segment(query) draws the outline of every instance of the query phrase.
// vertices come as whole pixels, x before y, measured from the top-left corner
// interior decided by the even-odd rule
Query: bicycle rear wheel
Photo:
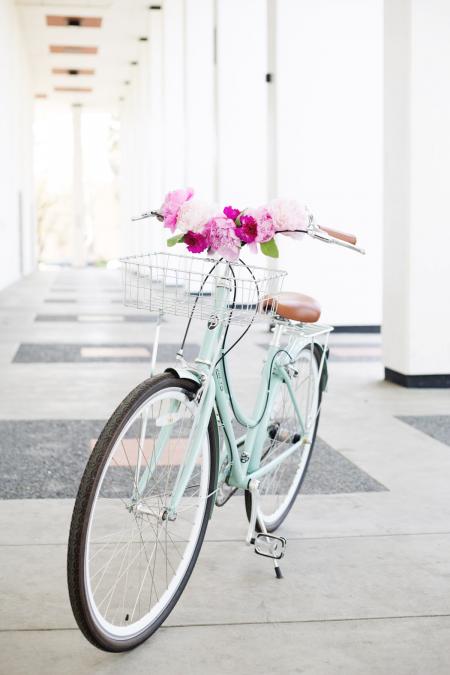
[[[267,436],[262,452],[261,467],[268,463],[301,439],[306,429],[311,439],[311,444],[302,445],[271,471],[260,478],[259,514],[258,519],[262,518],[267,532],[273,532],[280,526],[289,512],[299,492],[307,471],[314,445],[319,421],[321,398],[321,389],[319,379],[322,351],[320,347],[313,348],[308,344],[300,353],[298,358],[293,365],[297,373],[290,380],[300,414],[296,410],[287,386],[284,382],[280,383],[271,408],[267,429]],[[246,490],[245,497],[246,512],[249,520],[252,506],[252,494]],[[261,531],[261,525],[257,521],[257,529]]]
[[[204,537],[213,500],[217,450],[212,416],[190,478],[177,509],[176,518],[167,509],[179,469],[183,466],[188,447],[188,439],[197,408],[195,397],[198,387],[194,382],[167,375],[161,375],[145,381],[129,394],[119,406],[102,431],[86,467],[75,503],[68,545],[68,583],[70,599],[75,618],[84,635],[96,646],[104,650],[117,652],[132,649],[149,637],[169,615],[181,595],[196,562]]]

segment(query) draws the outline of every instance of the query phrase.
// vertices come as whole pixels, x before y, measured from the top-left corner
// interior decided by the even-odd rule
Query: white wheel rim
[[[103,470],[98,484],[90,513],[89,523],[87,529],[84,562],[84,572],[86,592],[91,614],[95,622],[103,633],[114,639],[123,640],[133,638],[151,625],[164,611],[177,591],[184,578],[193,556],[201,529],[207,504],[210,469],[209,437],[207,433],[200,453],[202,466],[198,501],[199,505],[196,510],[195,517],[189,541],[184,551],[183,556],[167,588],[149,612],[145,614],[138,620],[129,625],[121,626],[112,623],[106,619],[98,608],[91,582],[90,571],[89,551],[91,547],[91,540],[92,528],[98,502],[98,496],[116,448],[123,440],[128,430],[146,407],[154,400],[178,400],[194,414],[196,406],[181,390],[174,388],[161,391],[140,406],[124,427],[116,441]]]
[[[298,485],[304,473],[311,451],[311,445],[303,447],[299,463],[293,479],[287,492],[284,498],[278,506],[275,511],[269,514],[264,513],[264,494],[261,495],[259,510],[261,516],[266,526],[269,528],[275,524],[280,518],[291,501],[298,487]],[[313,352],[308,349],[301,352],[296,363],[303,357],[307,356],[308,367],[311,366],[310,375],[310,386],[312,386],[312,396],[308,414],[309,422],[313,430],[315,424],[318,411],[319,391],[319,381],[318,383],[319,370],[318,365]],[[282,470],[283,462],[279,466],[278,470]],[[265,483],[262,481],[262,488]],[[294,452],[295,457],[298,453]],[[272,475],[269,472],[268,476]]]

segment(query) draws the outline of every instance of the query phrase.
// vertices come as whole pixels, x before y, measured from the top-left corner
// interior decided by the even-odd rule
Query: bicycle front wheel
[[[294,374],[290,379],[293,395],[284,381],[279,384],[268,419],[266,440],[261,455],[261,467],[273,460],[292,445],[301,440],[306,432],[311,439],[311,444],[300,444],[295,451],[260,479],[259,515],[256,528],[261,531],[261,518],[268,532],[273,532],[280,526],[289,512],[299,492],[307,471],[316,436],[319,418],[321,399],[321,389],[319,379],[322,352],[320,348],[312,349],[309,344],[300,353],[298,358],[293,365],[295,370]],[[247,516],[250,521],[252,498],[250,491],[245,492],[245,501]]]
[[[102,431],[86,467],[75,503],[68,546],[68,582],[71,604],[77,623],[88,640],[103,650],[117,652],[132,649],[149,637],[169,615],[179,598],[195,565],[203,540],[212,506],[217,454],[212,417],[207,432],[202,440],[190,478],[174,513],[169,506],[179,470],[183,466],[189,445],[188,440],[197,409],[195,397],[198,387],[194,382],[167,375],[162,375],[143,382],[121,403]]]

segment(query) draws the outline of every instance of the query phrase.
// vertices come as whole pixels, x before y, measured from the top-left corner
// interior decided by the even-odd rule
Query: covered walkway
[[[244,543],[246,520],[242,496],[235,496],[224,508],[215,510],[196,570],[181,600],[164,627],[145,645],[129,655],[104,655],[89,645],[76,628],[68,601],[65,571],[66,544],[73,499],[85,460],[105,419],[129,390],[146,376],[153,325],[149,318],[122,307],[118,273],[98,270],[36,273],[0,294],[1,343],[0,446],[0,556],[2,560],[0,630],[1,671],[11,673],[148,673],[261,673],[387,673],[446,673],[448,664],[449,595],[444,591],[450,571],[450,547],[448,487],[450,431],[447,391],[409,390],[381,381],[379,336],[338,334],[331,340],[330,387],[324,401],[319,439],[303,492],[281,531],[288,541],[282,581],[275,580],[269,561],[257,556]],[[260,327],[232,360],[235,382],[245,407],[249,407],[261,360],[249,371],[248,362],[262,353],[268,334]],[[163,327],[160,369],[173,356],[181,323],[169,317]],[[196,325],[189,342],[194,350],[200,336]]]

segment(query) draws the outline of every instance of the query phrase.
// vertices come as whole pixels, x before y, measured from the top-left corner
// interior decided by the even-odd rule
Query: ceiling
[[[54,103],[81,104],[98,108],[115,110],[120,98],[126,94],[127,84],[133,77],[139,52],[139,38],[148,36],[148,24],[149,2],[144,0],[81,0],[75,3],[64,0],[16,0],[30,62],[34,96]]]

